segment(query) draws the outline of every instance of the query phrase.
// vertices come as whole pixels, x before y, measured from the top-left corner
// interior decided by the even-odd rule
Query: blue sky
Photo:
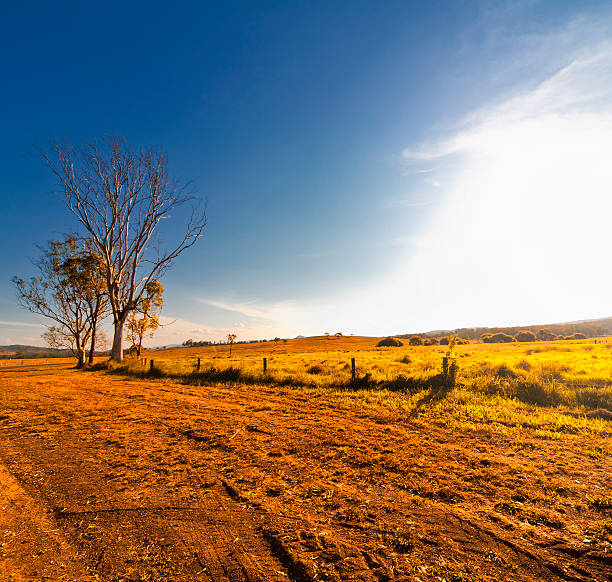
[[[77,227],[53,194],[54,180],[31,152],[54,135],[75,143],[105,134],[123,134],[133,145],[164,145],[172,172],[208,200],[209,225],[202,243],[184,254],[163,282],[166,289],[165,322],[153,344],[221,337],[233,330],[241,339],[340,332],[372,335],[471,325],[546,322],[610,315],[610,280],[607,264],[611,138],[612,88],[611,10],[607,2],[341,2],[111,3],[38,3],[7,8],[0,43],[5,65],[1,95],[0,343],[40,343],[41,320],[17,308],[9,278],[31,274],[37,246]]]

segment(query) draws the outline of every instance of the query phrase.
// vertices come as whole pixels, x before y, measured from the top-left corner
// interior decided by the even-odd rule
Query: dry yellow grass
[[[193,374],[199,357],[201,370],[234,371],[234,380],[318,387],[345,387],[351,378],[351,358],[355,358],[357,378],[365,381],[363,387],[390,384],[402,378],[410,380],[406,386],[413,393],[441,372],[442,358],[447,354],[448,346],[404,346],[397,348],[376,348],[379,338],[357,337],[317,337],[287,341],[236,345],[229,356],[229,346],[215,346],[151,351],[143,357],[155,360],[155,366],[160,372],[176,376]],[[569,341],[498,344],[471,344],[456,346],[452,354],[458,366],[458,388],[455,393],[465,400],[467,393],[497,395],[529,404],[553,405],[584,412],[600,408],[612,409],[612,341],[601,340]],[[131,369],[144,371],[149,364],[132,362]],[[263,357],[267,358],[267,374],[263,373]],[[222,379],[222,373],[209,379]],[[395,388],[402,389],[401,381]]]

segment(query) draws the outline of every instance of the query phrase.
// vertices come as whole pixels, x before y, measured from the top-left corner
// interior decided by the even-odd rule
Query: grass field
[[[194,382],[225,378],[242,382],[312,387],[339,387],[386,388],[413,393],[428,389],[434,385],[442,369],[442,358],[448,354],[448,346],[376,348],[378,338],[351,337],[350,338],[323,337],[234,346],[230,357],[229,346],[214,346],[168,350],[157,350],[146,355],[148,363],[133,361],[121,367],[121,371],[139,374],[151,373],[149,360],[154,359],[156,371],[152,375],[175,377]],[[457,389],[444,396],[453,400],[455,396],[465,400],[472,393],[477,399],[484,395],[496,395],[533,404],[569,407],[573,410],[586,411],[601,408],[612,409],[612,341],[602,340],[565,341],[501,344],[471,344],[454,346],[451,355],[458,367]],[[351,358],[356,360],[356,382],[351,379]],[[263,372],[263,357],[267,359],[267,372]],[[200,359],[200,373],[195,367]]]
[[[470,344],[455,347],[451,355],[459,366],[455,387],[443,382],[440,373],[447,346],[376,348],[377,338],[321,338],[235,345],[230,358],[228,346],[150,351],[147,360],[90,372],[70,370],[7,371],[0,375],[0,479],[3,495],[0,579],[15,580],[231,580],[413,580],[417,581],[570,580],[611,580],[612,562],[612,421],[612,344],[602,340],[517,344]],[[351,357],[356,359],[356,379],[351,379]]]

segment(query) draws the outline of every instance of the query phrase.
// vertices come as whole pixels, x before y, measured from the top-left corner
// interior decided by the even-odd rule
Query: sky
[[[168,155],[170,172],[207,202],[208,223],[203,239],[180,257],[162,281],[166,291],[161,327],[149,345],[165,345],[237,334],[239,340],[333,333],[383,335],[460,327],[560,322],[612,315],[609,227],[612,222],[612,7],[609,2],[520,1],[356,2],[281,2],[81,3],[12,5],[4,10],[0,45],[4,62],[0,109],[0,344],[40,344],[46,321],[18,307],[10,278],[32,276],[40,245],[79,229],[55,191],[55,179],[33,153],[54,137],[76,144],[105,135],[124,135],[132,146],[162,146]],[[181,236],[181,215],[166,224],[165,239]]]

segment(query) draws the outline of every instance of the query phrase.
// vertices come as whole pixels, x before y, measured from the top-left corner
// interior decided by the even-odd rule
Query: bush
[[[424,345],[429,346],[433,345],[437,345],[440,343],[437,338],[428,338],[424,340]]]
[[[571,340],[582,340],[587,339],[587,336],[583,333],[575,333],[572,335],[566,336],[565,340],[566,339]]]
[[[394,337],[388,337],[383,339],[378,342],[377,347],[401,347],[403,344],[400,340]]]
[[[414,346],[420,346],[424,344],[424,342],[422,338],[418,336],[412,336],[409,340],[409,345]]]
[[[450,340],[448,337],[444,337],[440,339],[439,342],[440,345],[449,345]]]
[[[552,341],[557,339],[558,337],[556,334],[547,329],[541,329],[537,332],[536,336],[538,340],[543,341]]]
[[[516,341],[515,338],[507,334],[499,332],[501,333],[489,334],[483,334],[480,339],[485,343],[508,343]]]
[[[522,342],[531,342],[536,341],[536,336],[533,332],[525,330],[526,331],[521,331],[517,334],[516,339],[517,341]]]

